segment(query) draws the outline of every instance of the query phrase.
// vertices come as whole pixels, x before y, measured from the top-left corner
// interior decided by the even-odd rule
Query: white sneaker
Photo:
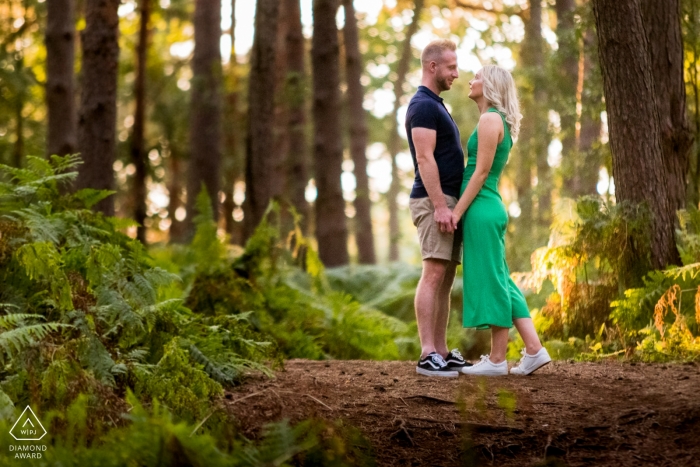
[[[523,356],[517,366],[511,368],[510,373],[518,375],[528,375],[552,361],[545,347],[542,347],[536,354],[532,355],[527,354],[525,348],[521,352]]]
[[[508,367],[506,361],[496,364],[490,361],[489,355],[482,355],[480,361],[472,366],[462,368],[461,370],[463,374],[470,375],[497,376],[508,375]]]

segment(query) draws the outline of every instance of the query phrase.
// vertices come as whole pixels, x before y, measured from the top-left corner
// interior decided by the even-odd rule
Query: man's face
[[[444,51],[440,60],[436,62],[435,69],[435,80],[440,91],[446,91],[451,89],[452,82],[459,77],[459,74],[457,64],[457,56],[455,52],[450,50]]]

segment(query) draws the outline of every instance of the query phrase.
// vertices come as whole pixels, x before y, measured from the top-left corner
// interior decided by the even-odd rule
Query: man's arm
[[[441,232],[451,233],[455,230],[452,221],[452,212],[448,207],[442,191],[438,169],[434,154],[436,143],[436,130],[418,127],[411,130],[413,142],[416,152],[416,158],[421,178],[431,201],[435,207],[434,219],[438,224]]]

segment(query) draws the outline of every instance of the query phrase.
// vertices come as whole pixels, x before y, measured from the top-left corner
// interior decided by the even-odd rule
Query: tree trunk
[[[289,101],[294,98],[287,93],[286,84],[288,72],[287,45],[287,37],[290,26],[290,18],[287,10],[289,2],[279,1],[275,57],[275,102],[273,131],[274,141],[274,148],[269,156],[271,165],[268,180],[270,188],[270,198],[280,201],[284,195],[286,183],[286,174],[285,166],[289,149]],[[290,221],[289,215],[284,214],[285,220]]]
[[[599,147],[602,125],[600,115],[602,110],[602,90],[598,83],[600,78],[593,51],[597,50],[597,44],[594,31],[586,30],[583,34],[580,58],[582,62],[579,68],[579,85],[577,101],[581,107],[579,122],[580,128],[576,134],[576,153],[578,161],[575,165],[575,172],[571,182],[571,195],[575,198],[586,195],[596,195],[600,169],[603,163],[601,151]]]
[[[655,0],[641,0],[642,17],[649,47],[651,72],[655,84],[660,126],[663,157],[668,177],[667,183],[670,191],[671,203],[674,210],[686,208],[686,191],[690,152],[694,138],[686,115],[686,94],[684,78],[684,51],[681,33],[681,9],[680,0],[666,0],[662,2]]]
[[[548,185],[549,169],[546,161],[547,153],[547,129],[548,121],[545,104],[546,94],[544,90],[545,80],[543,76],[544,60],[544,42],[541,31],[541,22],[542,10],[540,0],[529,0],[530,7],[525,18],[525,36],[521,48],[522,72],[527,78],[532,88],[532,92],[520,95],[523,117],[520,135],[516,147],[517,155],[514,159],[513,170],[519,205],[521,211],[517,221],[518,230],[531,238],[534,245],[540,244],[547,229],[538,229],[538,220],[543,221],[541,213],[549,208],[550,202]],[[538,182],[533,188],[533,179],[536,174]],[[538,205],[534,204],[536,194]]]
[[[389,228],[390,242],[389,261],[396,261],[400,260],[399,249],[400,230],[397,197],[401,187],[396,159],[399,152],[401,142],[399,132],[399,125],[397,116],[404,93],[403,86],[413,58],[411,46],[411,40],[419,25],[419,17],[424,5],[424,0],[415,0],[412,20],[408,27],[403,44],[403,48],[400,60],[397,67],[397,79],[393,86],[395,99],[393,110],[391,114],[391,132],[388,144],[388,150],[391,158],[392,178],[389,190],[387,194],[389,217]]]
[[[23,115],[24,103],[26,95],[24,89],[21,89],[15,98],[15,117],[16,121],[15,132],[15,141],[13,145],[13,159],[14,167],[21,168],[24,156],[24,117]],[[22,72],[24,58],[20,57],[15,63],[19,72]]]
[[[301,14],[299,0],[285,0],[286,4],[285,8],[289,23],[286,38],[287,64],[287,74],[286,89],[289,96],[288,126],[289,138],[289,147],[287,163],[287,196],[296,210],[302,217],[301,226],[302,231],[305,235],[308,231],[310,208],[305,196],[305,192],[308,181],[308,159],[307,155],[308,147],[306,139],[306,96],[305,41],[302,30]]]
[[[196,209],[196,200],[203,183],[211,200],[214,219],[218,219],[220,166],[221,156],[220,144],[221,140],[221,81],[222,77],[220,45],[221,29],[221,0],[195,0],[194,33],[195,44],[192,62],[193,75],[191,88],[190,143],[191,150],[190,161],[188,165],[186,229],[189,237],[193,232],[193,219]]]
[[[74,153],[76,148],[76,123],[74,70],[75,62],[75,33],[74,0],[52,0],[47,3],[47,22],[45,39],[46,51],[46,92],[48,127],[47,136],[47,155],[57,154],[62,155]]]
[[[244,162],[240,148],[241,134],[244,127],[240,124],[244,117],[239,110],[239,90],[240,82],[239,77],[240,71],[237,63],[235,33],[236,23],[236,0],[231,0],[232,5],[231,26],[231,51],[228,70],[229,86],[229,92],[226,98],[226,130],[224,130],[226,150],[224,185],[225,200],[222,207],[227,232],[230,236],[231,244],[243,244],[243,223],[234,220],[233,213],[236,206],[233,198],[235,183],[244,180],[245,174],[243,168]]]
[[[82,60],[81,101],[78,125],[78,147],[85,163],[81,166],[77,182],[77,188],[86,188],[114,190],[113,164],[116,152],[115,138],[116,126],[116,100],[119,48],[118,41],[119,25],[118,8],[121,0],[86,0],[85,16],[86,26],[81,35],[82,51]],[[114,204],[113,197],[108,197],[96,205],[95,209],[107,215],[114,215]]]
[[[551,220],[551,202],[552,178],[551,169],[548,164],[548,147],[549,137],[548,132],[547,79],[545,71],[544,40],[542,34],[542,5],[540,0],[529,0],[529,17],[525,23],[525,37],[523,47],[523,62],[529,70],[533,85],[533,99],[523,122],[523,130],[530,130],[530,137],[529,145],[531,153],[531,160],[535,161],[538,181],[535,191],[537,198],[537,221],[541,228],[548,230]]]
[[[363,68],[362,58],[360,53],[357,21],[353,4],[353,0],[343,0],[345,15],[344,38],[346,65],[347,96],[349,120],[350,150],[354,166],[354,172],[356,180],[356,196],[354,201],[356,230],[355,234],[360,264],[376,264],[371,214],[371,202],[369,198],[369,181],[367,173],[367,165],[366,150],[368,142],[368,133],[364,106],[364,88],[361,83]]]
[[[168,216],[171,221],[169,232],[169,238],[170,242],[181,243],[185,241],[185,227],[183,222],[177,219],[176,212],[179,208],[183,206],[182,197],[182,186],[183,172],[181,167],[182,163],[181,157],[177,154],[172,146],[169,147],[169,168],[170,182],[168,186],[169,197]]]
[[[318,193],[315,204],[316,216],[316,235],[321,260],[326,266],[331,267],[348,264],[347,233],[345,210],[345,202],[342,195],[341,178],[343,155],[340,121],[339,70],[339,46],[338,31],[335,19],[339,4],[338,0],[313,0],[313,19],[314,29],[312,43],[314,140],[315,177]]]
[[[661,269],[672,264],[679,264],[680,260],[674,239],[674,203],[668,188],[668,178],[663,156],[661,126],[659,120],[659,95],[656,91],[651,70],[652,65],[643,23],[640,0],[593,0],[608,117],[617,200],[635,203],[647,203],[651,212],[651,259],[653,268]]]
[[[576,26],[574,20],[576,5],[575,0],[556,0],[556,6],[557,22],[556,31],[558,42],[558,49],[556,53],[556,62],[559,73],[559,85],[555,87],[558,94],[558,104],[556,109],[560,117],[562,152],[562,168],[564,179],[562,190],[565,195],[573,196],[572,190],[573,186],[572,180],[578,175],[580,167],[580,157],[576,151],[577,95],[577,85],[579,81],[579,46],[576,36]]]
[[[270,134],[274,124],[275,98],[275,51],[277,40],[277,27],[279,6],[277,0],[257,0],[254,43],[251,53],[251,68],[249,76],[249,114],[246,157],[246,212],[245,233],[248,238],[262,219],[272,197],[273,189],[271,182],[274,154],[274,139]]]
[[[683,37],[692,60],[688,67],[690,88],[692,89],[693,114],[692,116],[693,128],[695,135],[700,135],[700,74],[698,70],[698,63],[700,59],[700,10],[696,1],[682,3],[684,7],[682,16],[685,18],[685,25]],[[700,201],[700,145],[696,139],[693,152],[690,161],[690,173],[688,191],[688,202],[696,206]]]
[[[146,62],[148,46],[149,27],[151,4],[151,0],[140,0],[140,24],[138,41],[136,53],[137,60],[136,75],[134,86],[135,106],[134,121],[131,140],[131,159],[136,169],[133,181],[133,192],[134,220],[138,223],[137,234],[138,240],[146,244],[146,228],[145,224],[146,214],[146,179],[148,167],[147,155],[144,145],[146,93]]]

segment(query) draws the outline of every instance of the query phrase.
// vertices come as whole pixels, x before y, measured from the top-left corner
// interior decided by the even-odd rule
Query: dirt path
[[[313,416],[331,420],[341,419],[360,429],[372,444],[378,466],[442,466],[475,465],[516,466],[543,465],[546,456],[548,465],[587,466],[700,466],[700,365],[688,364],[552,363],[529,377],[474,378],[461,375],[456,379],[436,379],[417,375],[411,362],[324,361],[290,360],[273,380],[256,379],[227,395],[227,404],[247,436],[256,438],[263,423],[289,418],[293,423]],[[235,400],[250,395],[244,403]]]

